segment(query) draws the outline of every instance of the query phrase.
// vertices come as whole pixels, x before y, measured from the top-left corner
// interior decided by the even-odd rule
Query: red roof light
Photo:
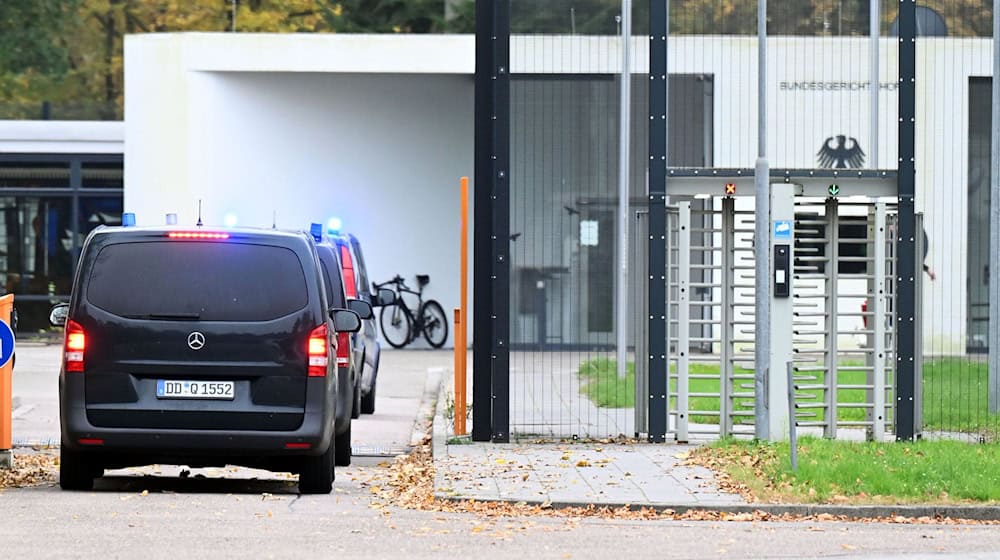
[[[230,235],[228,233],[206,232],[168,232],[168,237],[172,239],[183,239],[206,240],[222,240],[229,239]]]

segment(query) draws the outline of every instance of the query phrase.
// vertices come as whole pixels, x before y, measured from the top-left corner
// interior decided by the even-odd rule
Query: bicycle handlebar
[[[397,274],[391,279],[381,283],[372,282],[373,286],[376,291],[380,288],[387,286],[391,284],[397,285],[398,287],[408,289],[408,288],[403,277]]]
[[[406,288],[405,282],[404,278],[397,274],[391,279],[384,282],[380,283],[373,282],[372,284],[376,291],[381,288],[390,285],[395,285],[401,288]]]

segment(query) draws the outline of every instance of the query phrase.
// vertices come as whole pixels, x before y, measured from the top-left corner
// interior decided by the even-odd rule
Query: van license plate
[[[234,400],[234,381],[194,381],[172,380],[157,380],[156,393],[157,398],[207,399]]]

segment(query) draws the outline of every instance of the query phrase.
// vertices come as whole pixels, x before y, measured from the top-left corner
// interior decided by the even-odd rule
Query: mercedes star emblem
[[[205,345],[206,340],[204,334],[197,331],[195,331],[190,333],[187,339],[188,346],[194,350],[198,350],[202,349]]]

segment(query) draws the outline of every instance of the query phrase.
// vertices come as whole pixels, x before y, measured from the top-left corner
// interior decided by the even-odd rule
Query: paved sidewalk
[[[582,443],[548,444],[530,443],[499,444],[476,442],[448,443],[452,428],[445,416],[445,395],[451,388],[446,379],[437,404],[433,428],[433,450],[435,470],[435,493],[438,498],[493,500],[569,506],[590,504],[616,506],[628,505],[664,508],[701,508],[736,507],[749,505],[739,495],[723,492],[714,484],[713,474],[706,468],[682,465],[684,455],[695,445],[660,444]]]
[[[475,444],[439,445],[435,457],[437,494],[442,497],[570,505],[602,504],[671,507],[682,505],[708,508],[747,504],[740,496],[723,492],[714,485],[712,473],[706,469],[681,465],[681,456],[693,447],[687,445],[557,444]]]

